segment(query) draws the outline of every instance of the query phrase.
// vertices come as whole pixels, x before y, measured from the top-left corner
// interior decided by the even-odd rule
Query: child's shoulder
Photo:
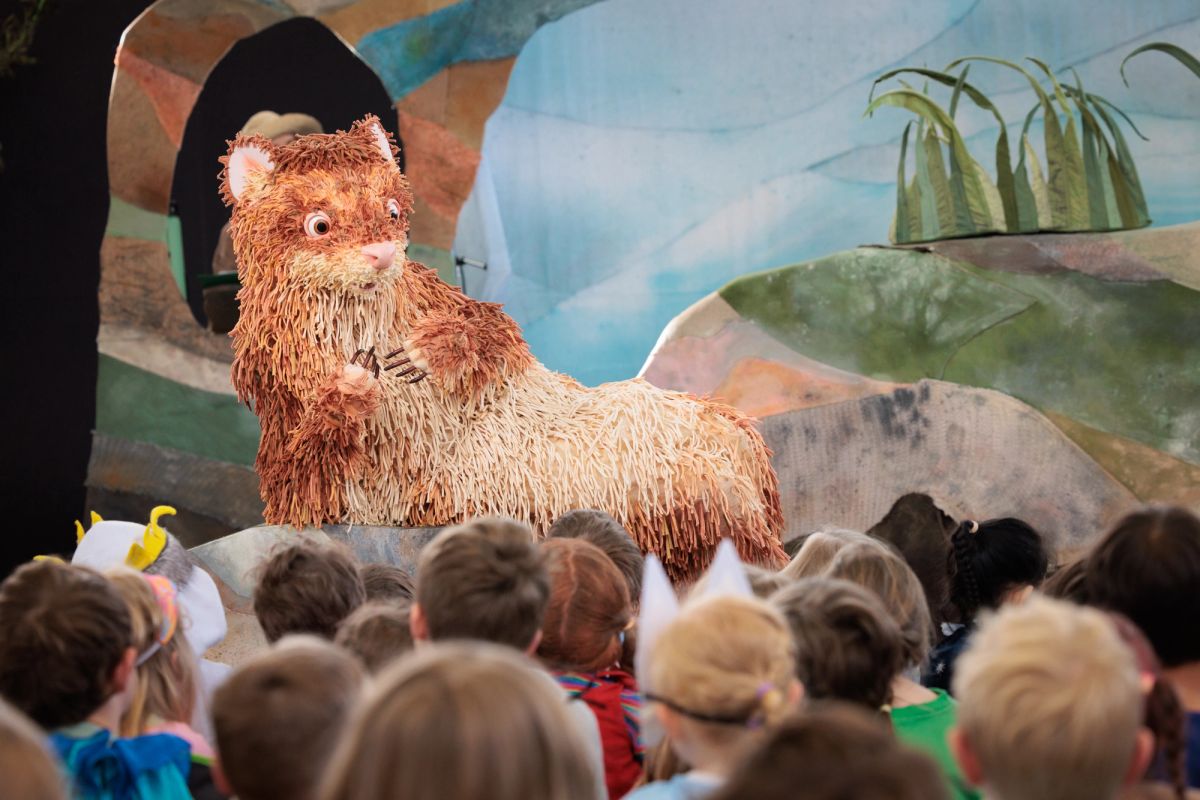
[[[83,725],[53,732],[50,739],[83,796],[152,797],[163,800],[171,798],[189,798],[185,784],[190,770],[190,747],[185,740],[169,734],[155,734],[126,738],[116,738],[106,729]]]
[[[636,789],[626,796],[626,800],[700,800],[718,789],[720,784],[717,779],[685,772],[668,780],[650,783]]]

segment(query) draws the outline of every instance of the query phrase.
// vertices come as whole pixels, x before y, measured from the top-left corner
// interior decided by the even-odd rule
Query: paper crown
[[[91,527],[85,532],[81,522],[76,521],[77,550],[71,561],[105,570],[118,562],[142,572],[159,558],[167,544],[167,532],[158,522],[163,515],[176,515],[176,509],[162,504],[151,511],[149,523],[143,527],[128,522],[106,522],[95,512],[91,512]]]

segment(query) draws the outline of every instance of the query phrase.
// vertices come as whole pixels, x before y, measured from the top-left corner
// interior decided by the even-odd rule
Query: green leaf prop
[[[1173,57],[1190,70],[1198,77],[1200,77],[1200,61],[1188,51],[1175,45],[1164,42],[1155,42],[1137,48],[1124,59],[1120,67],[1120,73],[1124,82],[1128,86],[1128,80],[1125,74],[1125,67],[1129,60],[1142,53],[1150,51],[1162,52]]]

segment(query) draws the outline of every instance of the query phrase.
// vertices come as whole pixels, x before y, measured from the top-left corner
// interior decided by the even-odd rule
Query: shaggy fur
[[[497,305],[475,301],[440,280],[434,271],[404,258],[412,196],[375,118],[369,116],[346,133],[304,136],[280,148],[259,137],[238,137],[222,162],[227,165],[239,147],[255,147],[269,154],[274,167],[252,172],[236,198],[227,167],[221,177],[223,197],[233,206],[232,233],[239,265],[241,318],[234,331],[233,381],[242,401],[251,404],[263,428],[257,463],[268,522],[301,525],[339,521],[402,526],[445,525],[485,514],[525,519],[541,533],[566,510],[597,507],[610,513],[677,578],[693,577],[708,563],[720,537],[732,536],[745,560],[777,567],[784,560],[778,487],[765,444],[749,419],[728,407],[689,395],[658,389],[639,379],[586,388],[565,375],[551,372],[532,357],[517,325]],[[403,348],[428,366],[429,377],[417,384],[386,371],[378,379],[348,364],[357,350],[374,346],[379,354]],[[394,266],[377,272],[359,249],[376,242],[396,243]],[[331,230],[319,239],[305,234],[305,218],[318,210],[328,215]]]

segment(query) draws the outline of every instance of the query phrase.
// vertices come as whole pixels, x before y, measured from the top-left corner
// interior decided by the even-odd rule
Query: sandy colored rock
[[[761,420],[762,433],[774,452],[789,539],[829,524],[863,531],[881,519],[896,499],[907,492],[926,492],[956,519],[1020,516],[1040,530],[1063,557],[1082,551],[1120,515],[1138,504],[1138,498],[1102,469],[1038,411],[1002,393],[923,380],[912,387],[841,403],[780,414]]]
[[[392,25],[405,20],[421,16],[455,4],[458,0],[362,0],[332,11],[321,13],[319,20],[336,32],[349,43],[354,44],[366,34]]]
[[[123,50],[119,53],[117,66],[120,73],[132,78],[151,102],[161,126],[176,149],[181,147],[184,133],[190,113],[201,91],[201,85],[142,59],[130,50]]]
[[[112,194],[131,204],[148,211],[164,214],[168,211],[171,185],[177,149],[161,125],[155,108],[136,80],[117,69],[111,93],[107,132],[109,187]]]

